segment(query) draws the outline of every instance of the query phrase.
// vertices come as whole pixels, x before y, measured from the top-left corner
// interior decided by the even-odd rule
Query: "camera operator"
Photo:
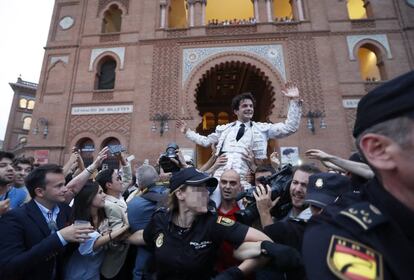
[[[283,220],[295,219],[307,221],[311,215],[310,209],[307,208],[304,200],[306,195],[307,188],[309,177],[310,175],[321,172],[318,168],[308,163],[295,167],[293,174],[293,178],[289,188],[290,197],[291,197],[292,208]],[[268,225],[272,224],[273,220],[271,214],[271,210],[277,202],[277,201],[271,199],[270,186],[261,186],[256,189],[255,196],[262,226],[263,228]]]
[[[287,245],[284,247],[282,246],[275,251],[277,258],[273,260],[270,264],[257,275],[256,279],[269,279],[270,274],[272,279],[305,279],[305,273],[303,264],[300,260],[301,256],[294,253],[301,252],[302,242],[306,226],[305,222],[293,219],[285,221],[278,221],[264,228],[264,232],[277,244]],[[317,173],[309,176],[308,188],[305,201],[310,207],[313,216],[321,213],[326,206],[334,202],[341,195],[352,190],[350,178],[334,173]],[[256,248],[250,247],[250,250],[260,252],[259,248],[259,244],[255,244]],[[285,262],[282,258],[288,258]],[[255,255],[248,255],[251,257],[255,257]],[[283,255],[280,251],[283,250]],[[266,274],[267,278],[264,277]]]

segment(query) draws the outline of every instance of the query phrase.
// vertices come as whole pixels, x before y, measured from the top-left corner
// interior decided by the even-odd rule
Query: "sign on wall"
[[[114,106],[88,106],[72,107],[71,115],[86,115],[107,114],[115,114],[132,113],[133,111],[133,105],[118,105]]]

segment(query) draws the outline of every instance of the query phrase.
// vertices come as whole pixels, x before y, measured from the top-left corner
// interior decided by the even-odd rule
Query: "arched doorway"
[[[227,61],[216,65],[212,67],[204,73],[197,86],[195,94],[196,100],[196,108],[202,119],[197,128],[197,132],[204,136],[214,132],[216,126],[228,123],[235,120],[235,116],[231,109],[231,101],[233,97],[244,92],[251,92],[254,96],[256,100],[255,112],[253,120],[260,122],[268,122],[273,108],[274,96],[274,89],[268,77],[257,67],[249,63],[238,61]],[[197,145],[196,149],[198,167],[203,164],[211,157],[211,148],[205,148]],[[272,140],[269,144],[271,147],[268,151],[273,151],[277,143]]]

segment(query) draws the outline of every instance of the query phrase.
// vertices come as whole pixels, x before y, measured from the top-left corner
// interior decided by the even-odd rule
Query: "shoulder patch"
[[[369,230],[371,228],[375,227],[375,226],[384,222],[388,219],[373,205],[367,202],[362,202],[353,205],[341,211],[340,211],[339,215],[341,215],[351,219],[359,225],[365,230]]]
[[[217,223],[222,225],[225,226],[231,226],[235,224],[235,221],[234,221],[229,218],[221,216],[218,216],[217,221]]]
[[[338,278],[343,279],[361,280],[362,279],[366,280],[373,279],[383,279],[383,264],[382,255],[368,246],[360,243],[334,234],[331,239],[327,257],[327,263],[329,268]]]

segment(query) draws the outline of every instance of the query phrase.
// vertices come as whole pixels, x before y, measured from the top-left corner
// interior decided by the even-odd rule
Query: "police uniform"
[[[305,233],[302,251],[308,279],[414,279],[414,266],[412,261],[414,256],[414,214],[386,191],[377,180],[373,180],[364,188],[360,194],[349,194],[343,197],[335,204],[327,207],[322,213],[309,221]]]
[[[183,228],[176,225],[172,222],[172,213],[164,210],[156,212],[150,223],[146,228],[143,236],[147,245],[153,249],[156,261],[157,279],[178,279],[182,280],[189,279],[211,279],[213,273],[216,256],[219,248],[224,240],[228,241],[237,247],[243,242],[248,230],[248,226],[232,221],[231,219],[216,215],[209,212],[205,214],[198,216],[189,229]]]
[[[361,193],[349,193],[343,196],[335,203],[325,208],[322,214],[312,218],[308,223],[304,238],[302,251],[308,279],[414,279],[414,212],[389,192],[394,187],[389,178],[385,178],[389,190],[385,189],[381,182],[376,177],[361,188]],[[405,116],[414,120],[414,71],[388,82],[368,93],[359,102],[354,130],[354,137],[358,137],[369,128],[389,120]],[[412,192],[412,186],[400,185],[399,187]],[[378,155],[372,153],[372,158],[377,159]],[[382,174],[380,168],[377,173]],[[383,161],[388,160],[382,156]]]

